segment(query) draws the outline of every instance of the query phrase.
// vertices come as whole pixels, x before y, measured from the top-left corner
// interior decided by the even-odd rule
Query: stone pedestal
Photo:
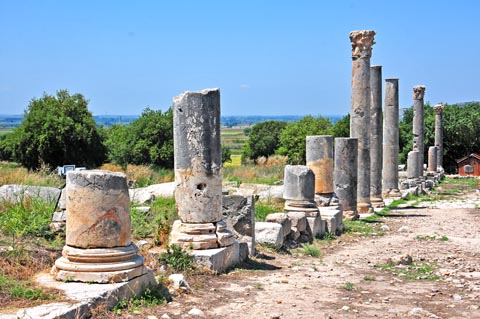
[[[371,123],[370,108],[371,101],[370,80],[370,61],[375,32],[368,30],[350,32],[350,38],[352,46],[352,71],[351,94],[350,125],[350,137],[358,139],[358,169],[357,176],[358,180],[357,193],[357,210],[361,213],[373,212],[370,200],[370,127]]]
[[[318,208],[314,200],[315,192],[315,176],[312,170],[306,166],[300,165],[286,165],[284,173],[284,190],[283,197],[285,200],[285,209],[287,212],[292,211],[298,211],[305,212],[306,216],[315,217],[319,215]]]
[[[328,206],[331,202],[334,194],[333,177],[334,162],[333,153],[333,136],[327,135],[323,136],[306,136],[306,165],[315,173],[315,194],[317,194],[316,198],[318,206]]]
[[[235,240],[231,231],[227,229],[226,223],[222,222],[222,188],[220,126],[220,93],[218,89],[207,89],[196,92],[185,92],[174,98],[173,110],[174,114],[174,158],[175,180],[175,196],[179,219],[173,224],[169,243],[196,250],[209,249],[232,246]]]
[[[399,184],[398,162],[399,146],[399,100],[398,79],[385,79],[385,97],[383,133],[383,153],[382,192],[384,197],[400,197]]]
[[[444,107],[443,104],[439,103],[434,106],[435,114],[435,145],[437,148],[437,165],[440,170],[444,169],[443,168],[443,111]]]
[[[407,178],[410,179],[418,179],[419,177],[419,171],[420,171],[419,167],[418,167],[420,163],[419,158],[419,151],[411,151],[408,153],[407,164]]]
[[[382,66],[371,66],[370,71],[371,103],[370,113],[371,115],[370,146],[370,195],[371,205],[375,208],[379,208],[385,206],[382,196],[382,160],[383,156],[382,147],[383,142],[382,119]]]
[[[96,170],[91,170],[67,172],[66,181],[66,208],[67,212],[66,235],[66,244],[62,252],[62,257],[56,261],[52,272],[57,280],[64,280],[87,282],[107,283],[127,281],[146,273],[147,269],[143,265],[143,258],[137,254],[137,248],[131,240],[130,201],[125,174]]]
[[[358,140],[353,138],[335,138],[335,156],[334,179],[335,192],[338,198],[343,211],[343,217],[351,220],[358,219],[357,204],[357,159],[356,155],[358,152]]]
[[[413,87],[414,95],[413,94],[414,102],[413,134],[414,138],[413,145],[413,151],[418,150],[419,152],[418,158],[419,162],[418,166],[419,170],[418,176],[423,176],[424,156],[424,96],[426,87],[421,85]]]
[[[437,147],[435,146],[431,146],[428,150],[428,166],[427,171],[430,173],[436,172],[437,170]]]

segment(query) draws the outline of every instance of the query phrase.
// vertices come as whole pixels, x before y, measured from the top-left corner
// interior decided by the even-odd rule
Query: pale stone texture
[[[383,161],[382,180],[383,196],[392,197],[397,197],[401,195],[399,191],[398,157],[399,151],[399,94],[398,79],[385,79],[385,97],[383,135]]]
[[[236,239],[240,242],[245,242],[248,244],[250,255],[255,255],[255,201],[254,196],[249,196],[245,197],[237,195],[224,195],[222,199],[223,213],[223,219],[233,233]]]
[[[25,198],[38,198],[44,201],[56,201],[60,195],[61,189],[56,188],[52,187],[34,186],[20,185],[12,184],[0,185],[0,200],[8,201],[14,203],[22,201]]]
[[[421,85],[413,87],[414,95],[413,93],[414,102],[413,109],[414,107],[413,130],[413,134],[414,138],[413,145],[413,151],[418,150],[419,152],[418,158],[419,162],[418,166],[419,172],[418,174],[420,178],[423,176],[424,154],[424,96],[426,87]]]
[[[256,242],[262,244],[268,244],[272,245],[277,248],[281,248],[285,240],[283,226],[277,223],[269,222],[256,222],[255,234]]]
[[[435,146],[430,146],[428,150],[428,172],[436,172],[437,170],[437,147]]]
[[[382,196],[382,160],[383,156],[382,147],[383,142],[382,121],[382,66],[371,66],[370,71],[371,104],[370,112],[371,118],[370,143],[370,198],[372,206],[376,208],[385,206]]]
[[[315,194],[315,176],[312,170],[306,166],[300,165],[286,165],[284,173],[284,190],[283,197],[285,200],[285,211],[303,211],[309,216],[318,216],[318,208],[314,200]]]
[[[357,193],[357,209],[360,213],[364,213],[372,211],[370,199],[370,121],[371,118],[370,113],[371,96],[370,87],[370,61],[372,49],[374,42],[375,31],[364,30],[350,32],[350,38],[352,46],[352,69],[350,123],[350,137],[358,139],[358,169],[357,176],[358,180]]]
[[[357,205],[357,165],[358,140],[354,138],[335,138],[335,159],[334,178],[335,192],[338,198],[346,218],[354,219],[358,218]]]
[[[310,168],[315,174],[315,194],[331,194],[334,192],[333,181],[333,170],[334,166],[333,149],[333,136],[329,135],[322,136],[306,136],[306,166]]]
[[[67,212],[66,231],[66,244],[70,246],[87,249],[88,248],[128,246],[131,242],[130,200],[125,174],[97,170],[68,172],[66,179]]]
[[[281,225],[283,230],[283,237],[287,237],[290,233],[292,228],[292,221],[291,221],[286,213],[271,213],[273,214],[268,214],[265,219],[265,222],[268,222],[277,223]]]
[[[137,254],[138,249],[131,241],[130,203],[125,174],[98,170],[71,171],[67,173],[66,182],[66,204],[67,212],[66,235],[66,244],[63,249],[61,258],[56,261],[52,273],[57,280],[67,280],[87,282],[107,283],[127,281],[145,274],[148,270],[143,266],[144,258]]]
[[[175,179],[176,186],[175,195],[179,218],[186,223],[210,223],[220,221],[222,217],[222,190],[220,127],[220,91],[216,89],[208,89],[196,92],[185,92],[174,98],[173,110],[174,114],[174,157]]]
[[[419,172],[420,170],[418,166],[420,165],[419,156],[420,151],[411,151],[408,153],[407,162],[407,178],[412,179],[417,179],[419,176]]]
[[[443,104],[439,103],[434,106],[435,114],[435,145],[437,148],[437,165],[440,169],[443,168],[443,111],[444,107]]]

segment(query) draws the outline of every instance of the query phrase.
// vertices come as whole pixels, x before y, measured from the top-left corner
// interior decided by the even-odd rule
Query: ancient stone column
[[[67,212],[66,233],[66,244],[63,249],[61,258],[56,261],[52,272],[58,280],[65,280],[104,283],[127,281],[146,273],[146,269],[143,265],[143,258],[137,254],[137,247],[132,243],[131,236],[130,203],[129,194],[125,174],[99,170],[69,171],[66,177],[66,208]]]
[[[437,170],[437,147],[435,146],[430,146],[428,150],[428,172],[431,173],[435,173]]]
[[[385,205],[382,196],[382,160],[383,156],[382,147],[383,142],[382,121],[382,66],[371,66],[370,71],[371,104],[370,111],[371,118],[370,143],[370,199],[373,207],[384,207]]]
[[[333,152],[333,136],[329,135],[322,136],[306,136],[306,165],[315,173],[315,191],[317,202],[321,206],[328,206],[334,193],[333,178],[334,163]]]
[[[364,213],[372,211],[370,199],[370,127],[371,123],[370,108],[371,101],[370,80],[370,61],[375,32],[367,30],[350,32],[350,38],[352,46],[352,72],[350,122],[350,137],[358,139],[358,171],[357,175],[358,179],[357,192],[357,209],[359,213]]]
[[[205,249],[229,246],[234,243],[234,238],[231,232],[226,230],[226,224],[222,220],[222,187],[220,125],[220,91],[216,89],[207,89],[202,91],[192,92],[185,92],[174,98],[173,112],[174,122],[174,144],[175,196],[178,214],[180,221],[176,221],[172,227],[170,242],[185,247],[196,249]]]
[[[419,158],[419,151],[415,150],[416,151],[411,151],[408,153],[407,162],[407,178],[410,179],[418,179],[420,170],[419,167],[420,163]]]
[[[399,189],[398,157],[399,151],[399,94],[398,79],[385,79],[385,100],[383,126],[383,162],[382,179],[383,196],[388,197],[397,197],[401,195]]]
[[[435,145],[437,148],[437,165],[441,170],[443,167],[443,111],[444,107],[443,104],[439,103],[434,106],[435,114]]]
[[[414,100],[413,136],[414,139],[413,144],[413,150],[419,150],[419,177],[423,177],[424,155],[424,102],[425,86],[419,85],[413,88],[414,94],[413,96]]]
[[[315,192],[315,176],[313,171],[306,166],[300,165],[286,165],[284,172],[284,188],[283,197],[285,200],[285,211],[300,211],[305,212],[306,216],[315,217],[319,215],[319,210],[314,200]]]
[[[358,149],[358,140],[355,138],[335,138],[335,152],[334,181],[335,193],[338,198],[343,210],[343,218],[351,220],[358,219],[357,204],[357,175],[358,163],[357,159]]]

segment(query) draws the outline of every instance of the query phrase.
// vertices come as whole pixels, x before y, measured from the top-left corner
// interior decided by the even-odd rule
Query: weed
[[[320,241],[324,241],[328,243],[329,243],[334,240],[336,239],[336,238],[335,234],[328,232],[326,232],[320,240]]]
[[[264,221],[267,215],[273,213],[280,211],[283,211],[283,207],[276,206],[276,205],[263,202],[257,202],[255,205],[255,220],[258,221]]]
[[[260,283],[255,283],[254,286],[254,288],[260,290],[264,290],[264,288],[262,284]]]
[[[64,184],[64,180],[53,171],[45,166],[40,167],[37,171],[30,171],[16,163],[2,161],[0,164],[0,185],[11,184],[18,184],[36,186],[43,186],[60,187]]]
[[[363,278],[363,280],[368,281],[375,281],[376,279],[376,277],[372,275],[365,275]]]
[[[320,257],[321,253],[321,251],[319,247],[306,243],[301,245],[301,252],[306,255],[313,257]]]
[[[449,240],[447,236],[446,235],[442,235],[440,239],[442,241],[448,241]]]
[[[397,275],[401,276],[405,280],[422,280],[435,281],[441,278],[433,273],[437,266],[433,263],[424,263],[412,263],[408,265],[400,265],[396,266],[391,263],[381,264],[374,265],[376,268],[385,270]]]
[[[399,207],[399,206],[407,203],[408,202],[404,199],[396,199],[392,201],[392,202],[389,206],[389,208],[395,208]]]
[[[341,287],[345,290],[350,291],[354,290],[354,284],[351,282],[348,281]]]
[[[167,247],[167,251],[161,254],[159,258],[160,262],[169,266],[175,271],[186,271],[194,269],[194,264],[193,257],[185,251],[179,246],[175,245],[170,245],[172,246]]]
[[[428,240],[432,241],[437,240],[444,241],[448,241],[448,237],[444,235],[440,236],[439,234],[435,233],[432,235],[416,235],[415,239],[420,240]]]
[[[360,221],[358,220],[354,221],[344,220],[344,230],[346,233],[350,233],[355,235],[364,236],[381,236],[385,235],[382,232],[376,231],[376,229],[370,224],[364,221]]]

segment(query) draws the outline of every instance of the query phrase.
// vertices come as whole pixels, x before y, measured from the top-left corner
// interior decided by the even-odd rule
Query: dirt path
[[[464,200],[453,202],[434,202],[420,203],[420,207],[391,210],[389,217],[380,219],[385,231],[385,236],[365,237],[346,235],[330,243],[320,243],[323,257],[317,258],[297,254],[289,255],[266,252],[264,258],[257,258],[251,265],[258,270],[238,269],[224,275],[201,278],[188,278],[194,288],[191,293],[179,296],[168,305],[124,316],[131,318],[144,318],[148,315],[167,318],[199,318],[186,313],[194,307],[202,310],[207,318],[372,318],[480,318],[480,208],[480,198],[475,194],[469,194]],[[406,255],[412,256],[413,265],[391,265],[389,258],[395,264],[397,259]]]

